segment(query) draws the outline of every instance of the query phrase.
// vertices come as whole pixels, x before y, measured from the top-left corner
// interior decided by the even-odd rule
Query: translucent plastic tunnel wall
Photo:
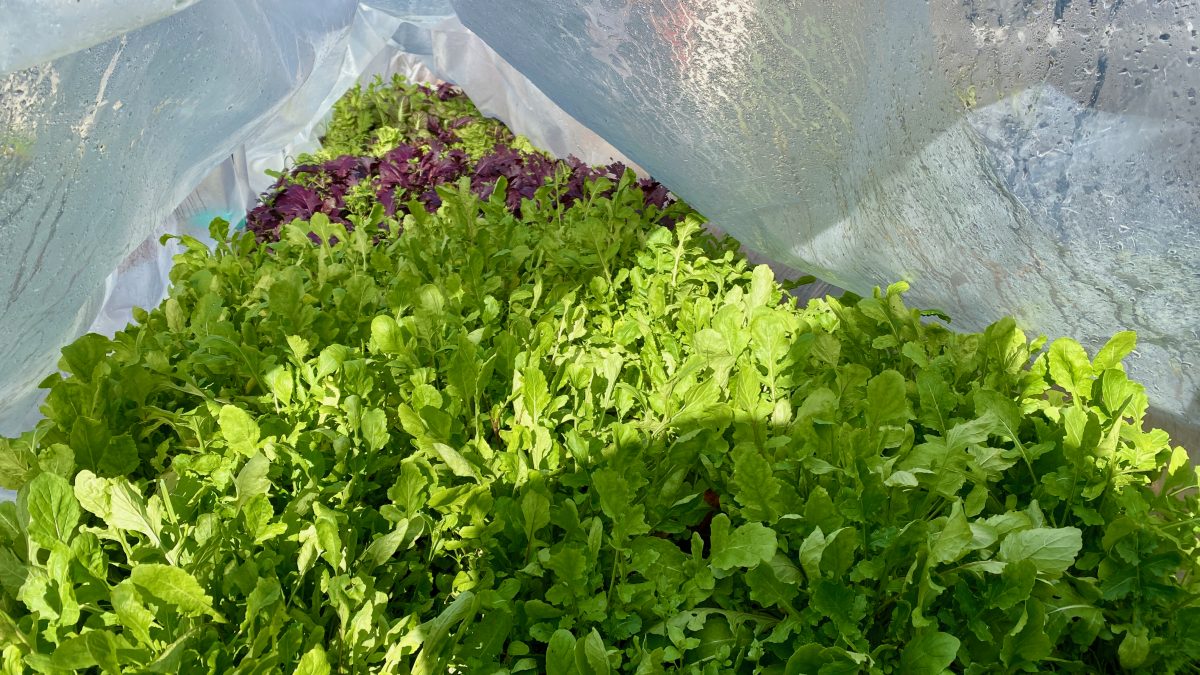
[[[1136,329],[1141,342],[1130,369],[1148,385],[1154,405],[1182,420],[1200,423],[1200,5],[1195,2],[896,0],[597,0],[454,0],[458,17],[563,107],[752,248],[860,293],[901,278],[911,281],[913,302],[942,309],[963,329],[977,329],[1008,313],[1032,331],[1074,336],[1095,349],[1117,330]]]

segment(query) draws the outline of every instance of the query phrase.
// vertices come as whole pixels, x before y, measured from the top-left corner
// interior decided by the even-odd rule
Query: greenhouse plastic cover
[[[457,81],[483,109],[557,154],[575,153],[593,162],[623,153],[760,254],[860,293],[900,278],[911,282],[910,302],[945,310],[960,329],[975,330],[1008,313],[1031,332],[1074,336],[1093,350],[1118,330],[1138,330],[1140,347],[1128,364],[1166,420],[1200,423],[1200,5],[1193,1],[849,0],[371,0],[95,0],[9,0],[0,6],[0,432],[12,434],[33,424],[37,382],[54,368],[59,348],[88,329],[111,333],[128,321],[131,306],[154,306],[164,295],[170,252],[156,243],[162,232],[201,233],[214,215],[237,221],[289,156],[313,148],[321,121],[342,91],[365,75],[394,72]]]

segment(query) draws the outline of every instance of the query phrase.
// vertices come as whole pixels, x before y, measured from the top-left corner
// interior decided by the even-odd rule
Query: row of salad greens
[[[452,180],[354,203],[283,218],[269,237],[213,223],[214,249],[185,237],[167,300],[111,339],[88,334],[63,350],[62,373],[47,378],[46,420],[20,438],[0,440],[0,484],[19,490],[17,503],[0,504],[0,672],[207,673],[809,673],[1200,672],[1199,473],[1162,431],[1145,428],[1146,392],[1120,365],[1136,342],[1121,332],[1093,356],[1072,340],[1031,340],[1008,318],[977,334],[957,333],[901,300],[906,286],[796,304],[766,266],[749,267],[730,241],[715,242],[689,208],[628,172],[560,163],[514,205],[508,174],[476,183],[478,165],[496,155],[540,162],[500,140]],[[350,94],[330,125],[338,154],[320,162],[379,160],[374,119],[396,119],[363,108],[459,94],[398,84]],[[327,170],[281,173],[282,191]]]
[[[521,203],[553,178],[562,186],[554,194],[565,207],[583,197],[585,184],[602,177],[620,182],[626,171],[621,163],[593,168],[574,158],[558,160],[536,150],[497,121],[483,118],[461,91],[445,83],[433,89],[423,85],[410,85],[397,76],[388,85],[380,78],[365,89],[355,88],[339,101],[319,152],[298,158],[298,164],[289,171],[276,173],[277,181],[247,216],[247,227],[261,241],[276,241],[285,223],[323,213],[333,221],[352,228],[351,216],[367,217],[378,202],[391,217],[417,199],[429,213],[442,205],[437,187],[469,178],[472,191],[484,199],[491,195],[500,177],[505,179],[508,208],[519,214]],[[645,201],[662,210],[675,200],[662,185],[648,179],[639,181]],[[675,222],[669,217],[662,223],[669,226]]]

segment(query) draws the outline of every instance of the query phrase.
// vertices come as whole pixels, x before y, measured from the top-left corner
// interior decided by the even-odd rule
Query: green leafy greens
[[[167,301],[111,340],[90,334],[64,349],[60,374],[47,379],[46,419],[21,438],[0,440],[0,478],[19,498],[0,506],[0,671],[140,673],[663,673],[788,673],[1195,672],[1200,653],[1196,471],[1162,431],[1143,429],[1148,397],[1120,366],[1135,338],[1120,333],[1092,359],[1073,341],[1031,341],[1007,318],[976,334],[956,334],[902,304],[904,286],[795,306],[766,266],[752,267],[706,235],[684,205],[649,207],[631,172],[617,182],[597,178],[570,207],[557,198],[563,181],[549,181],[513,215],[501,178],[492,199],[482,200],[464,184],[438,187],[442,207],[432,215],[420,204],[389,218],[380,205],[345,227],[320,214],[284,226],[280,241],[265,245],[214,222],[215,251],[185,237]]]

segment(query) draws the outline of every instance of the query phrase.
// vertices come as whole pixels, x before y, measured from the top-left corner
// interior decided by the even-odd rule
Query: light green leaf
[[[75,477],[74,494],[83,508],[106,522],[111,518],[111,511],[110,488],[111,480],[98,477],[91,471],[86,469],[79,472]]]
[[[752,313],[751,326],[751,334],[752,340],[750,344],[753,353],[758,362],[766,366],[769,372],[774,372],[777,363],[785,357],[790,346],[788,338],[789,323],[784,312],[765,309],[761,309]]]
[[[971,541],[969,545],[969,550],[976,550],[988,548],[997,541],[998,536],[995,528],[983,522],[970,523],[971,535]]]
[[[0,488],[15,490],[20,489],[36,471],[37,458],[24,443],[16,442],[6,438],[0,438]]]
[[[735,447],[732,452],[734,468],[733,476],[734,496],[744,510],[744,517],[752,519],[758,519],[770,522],[777,516],[776,498],[781,488],[780,482],[774,475],[770,465],[753,443],[744,443]]]
[[[382,410],[373,408],[363,414],[360,424],[362,434],[370,449],[377,451],[383,449],[391,438],[388,431],[386,413]]]
[[[38,458],[38,466],[43,471],[57,474],[70,480],[75,474],[75,468],[74,453],[69,446],[60,443],[56,443],[47,448],[43,449]]]
[[[218,418],[218,423],[221,431],[230,448],[248,457],[252,457],[258,450],[258,445],[260,438],[260,430],[258,425],[246,411],[232,405],[226,405],[221,408]]]
[[[950,428],[954,411],[958,404],[958,397],[937,371],[933,370],[923,370],[916,376],[916,383],[920,404],[920,411],[918,418],[921,423],[940,432],[945,433]]]
[[[256,619],[270,617],[272,612],[266,611],[279,604],[283,597],[282,589],[278,580],[273,577],[258,577],[253,590],[247,598],[245,614],[241,626],[241,630],[246,631],[253,626]]]
[[[1019,406],[1016,402],[1000,393],[989,389],[979,389],[974,396],[974,402],[981,419],[990,422],[991,426],[988,432],[1014,442],[1019,449],[1023,447],[1020,440],[1021,424],[1024,418]]]
[[[376,537],[363,553],[361,557],[361,563],[369,570],[383,564],[392,558],[401,545],[408,541],[410,547],[424,529],[424,521],[418,518],[400,520],[394,529],[382,535]]]
[[[55,649],[51,661],[54,667],[69,670],[80,670],[98,666],[105,674],[120,674],[122,670],[117,656],[116,642],[112,634],[103,630],[91,630],[66,640]]]
[[[219,617],[213,609],[211,597],[205,593],[198,581],[189,573],[177,567],[154,563],[143,563],[132,566],[129,578],[136,587],[153,598],[177,608],[186,616],[198,616],[204,614]]]
[[[1089,394],[1093,369],[1086,353],[1079,343],[1069,338],[1059,338],[1052,343],[1048,353],[1050,374],[1054,381],[1079,401],[1087,401]]]
[[[287,525],[281,522],[272,522],[275,515],[273,506],[265,494],[259,494],[250,498],[241,507],[241,511],[247,530],[254,538],[255,543],[262,543],[287,532]]]
[[[1139,410],[1144,410],[1145,405],[1143,401],[1145,396],[1144,386],[1138,383],[1130,381],[1123,371],[1115,369],[1109,369],[1102,372],[1101,377],[1101,395],[1103,404],[1109,413],[1114,415],[1125,406],[1122,416],[1140,417]],[[1127,401],[1132,405],[1126,406]]]
[[[270,467],[270,460],[260,451],[255,453],[239,472],[234,482],[236,493],[236,505],[240,508],[247,503],[249,499],[257,495],[266,495],[269,491],[271,484],[268,478]]]
[[[801,565],[811,584],[821,577],[820,562],[827,544],[827,540],[820,526],[814,529],[801,544],[798,554]]]
[[[294,675],[330,675],[331,671],[331,667],[328,661],[326,653],[322,646],[318,644],[304,654],[296,668]]]
[[[912,342],[905,342],[901,349],[901,353],[912,361],[919,367],[923,369],[927,367],[929,362],[925,349],[920,343]]]
[[[947,446],[954,452],[960,451],[971,445],[982,443],[986,441],[992,429],[996,427],[996,421],[991,414],[985,414],[981,417],[972,421],[956,424],[950,428],[945,437]]]
[[[339,521],[337,517],[337,512],[319,503],[314,503],[313,509],[315,516],[314,524],[318,551],[323,559],[336,571],[341,571],[344,552]]]
[[[411,669],[412,675],[440,675],[446,672],[444,665],[445,652],[452,637],[451,629],[465,622],[469,622],[477,612],[480,604],[478,598],[470,591],[464,591],[436,617],[422,625],[425,635],[424,643]]]
[[[973,533],[969,522],[964,514],[963,503],[959,500],[954,503],[951,513],[941,531],[933,536],[930,547],[930,555],[934,562],[940,563],[956,561],[968,551],[973,538]]]
[[[775,289],[775,280],[774,273],[768,265],[760,264],[753,269],[750,292],[746,299],[747,310],[766,305]]]
[[[547,410],[551,399],[545,374],[536,366],[529,366],[522,372],[521,399],[531,422],[537,422]]]
[[[635,492],[626,479],[613,469],[606,468],[592,473],[592,484],[599,496],[602,510],[614,523],[612,535],[619,547],[624,546],[625,537],[649,532],[649,527],[645,520],[645,508],[635,503]]]
[[[1115,368],[1136,348],[1137,338],[1135,331],[1123,331],[1117,333],[1099,350],[1093,363],[1094,371],[1098,373],[1111,368]]]
[[[547,645],[545,666],[547,675],[575,675],[578,671],[575,664],[575,655],[576,640],[570,632],[564,629],[558,629],[552,635]]]
[[[135,531],[146,535],[155,545],[159,545],[161,525],[152,518],[148,512],[145,501],[137,488],[124,479],[115,479],[110,483],[109,496],[110,516],[105,520],[110,526],[117,529]]]
[[[891,487],[917,487],[919,484],[918,480],[914,474],[908,471],[896,471],[889,476],[884,482],[885,485]]]
[[[550,522],[550,500],[543,490],[528,489],[522,497],[521,502],[521,510],[526,538],[529,542],[533,541],[536,533]]]
[[[79,377],[85,382],[90,381],[97,365],[101,363],[112,345],[111,340],[97,333],[89,333],[79,338],[72,343],[62,348],[63,357],[60,364],[67,371]]]
[[[729,353],[729,346],[725,338],[720,332],[710,328],[704,328],[697,332],[693,338],[693,344],[697,351],[703,355],[710,357],[723,355]]]
[[[37,476],[21,491],[18,503],[18,509],[23,505],[28,516],[27,530],[30,537],[43,546],[49,548],[56,542],[69,542],[77,526],[81,513],[79,505],[67,480],[55,474],[43,473]]]
[[[870,380],[867,389],[867,400],[866,419],[869,430],[878,431],[883,425],[897,425],[902,424],[909,419],[905,379],[898,371],[886,370]]]
[[[1118,655],[1121,667],[1127,669],[1136,669],[1145,663],[1150,653],[1150,642],[1147,629],[1143,625],[1127,631],[1118,648]]]
[[[576,664],[580,672],[586,675],[610,675],[611,670],[603,640],[597,630],[594,628],[581,642],[577,642],[575,650],[576,654]]]
[[[1075,527],[1049,528],[1039,527],[1012,533],[1005,537],[1001,542],[997,559],[1011,563],[1027,560],[1031,561],[1043,575],[1057,577],[1068,569],[1074,561],[1082,546],[1082,531]]]
[[[919,632],[905,647],[901,655],[899,672],[908,675],[941,675],[954,662],[961,642],[952,635],[934,630]]]
[[[432,447],[440,459],[451,471],[454,475],[479,480],[479,477],[471,463],[460,453],[455,449],[443,443],[433,443]]]
[[[0,501],[0,542],[10,542],[15,543],[24,538],[17,512],[17,504],[9,501]]]
[[[751,599],[765,607],[790,603],[803,587],[803,574],[784,554],[778,553],[766,564],[760,565],[747,572],[744,578],[749,589]]]
[[[290,404],[294,390],[294,380],[291,371],[283,366],[277,366],[267,373],[265,377],[266,382],[273,395],[284,405]]]
[[[21,560],[6,546],[0,544],[0,586],[11,596],[16,598],[28,575],[27,565]]]
[[[316,374],[317,379],[321,379],[338,371],[341,367],[350,353],[349,349],[343,345],[337,344],[333,344],[322,350],[318,358],[318,362]]]
[[[861,542],[857,529],[852,527],[843,527],[829,534],[826,538],[820,562],[821,571],[834,579],[839,579],[854,564],[856,552]]]
[[[292,317],[297,313],[301,306],[304,293],[304,281],[300,269],[293,267],[289,267],[277,272],[268,290],[268,301],[271,312],[277,316],[286,317]],[[312,218],[313,224],[317,223],[323,214],[318,213]]]
[[[715,516],[711,523],[712,563],[715,568],[725,570],[736,568],[753,568],[773,558],[777,549],[777,538],[774,530],[760,523],[750,523],[740,526],[736,530],[730,531],[731,524],[727,514],[721,513]]]
[[[153,646],[149,631],[157,625],[154,619],[154,615],[146,608],[140,594],[129,579],[125,579],[113,587],[110,595],[113,608],[125,634],[132,637],[144,646]]]
[[[300,361],[306,359],[311,347],[311,343],[306,339],[297,335],[290,335],[286,337],[286,341],[296,359]]]

